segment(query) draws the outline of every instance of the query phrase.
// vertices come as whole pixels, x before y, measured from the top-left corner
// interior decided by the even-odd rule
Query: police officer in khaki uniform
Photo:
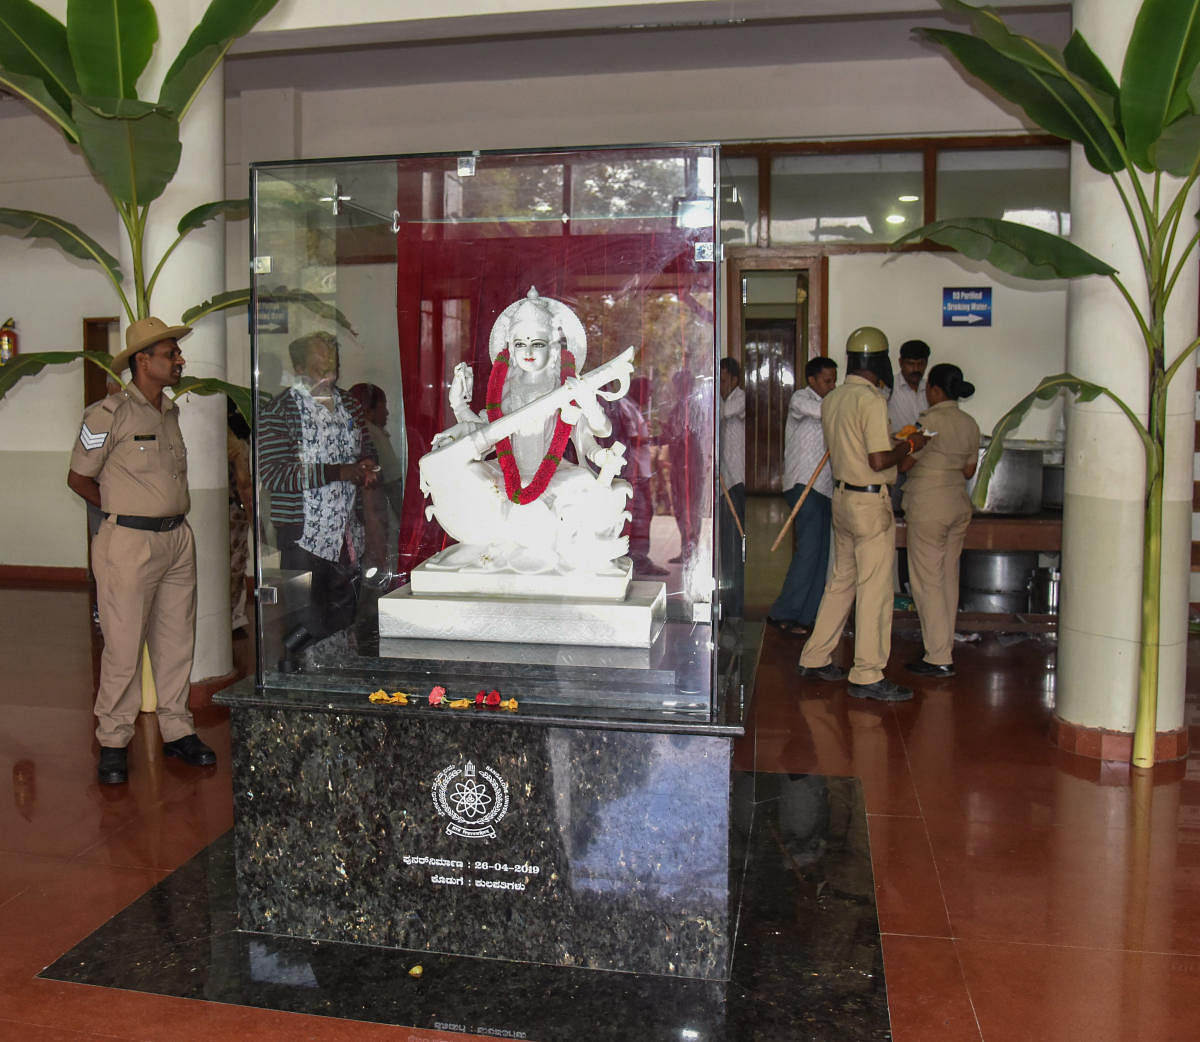
[[[895,526],[888,485],[895,479],[897,462],[925,445],[927,440],[920,432],[896,444],[889,434],[886,396],[879,390],[880,375],[862,367],[849,373],[844,384],[827,394],[822,404],[822,424],[834,481],[832,512],[835,557],[832,575],[826,586],[811,635],[802,652],[797,669],[802,676],[836,681],[847,676],[846,670],[832,663],[832,654],[840,640],[852,604],[856,604],[854,665],[849,674],[849,694],[892,702],[911,698],[912,692],[882,676],[890,653],[893,598],[892,577]]]
[[[922,632],[924,651],[923,660],[905,664],[908,672],[927,677],[953,677],[953,637],[959,597],[959,559],[973,511],[965,483],[975,473],[981,434],[975,420],[957,406],[958,399],[971,397],[975,389],[958,366],[942,363],[930,369],[925,390],[928,406],[918,420],[933,439],[924,450],[901,461],[899,469],[909,471],[904,496],[911,583]]]
[[[147,642],[154,669],[158,700],[157,715],[165,753],[197,767],[216,763],[215,752],[197,737],[188,702],[194,643],[196,574],[194,536],[184,517],[190,506],[186,454],[175,403],[162,392],[180,381],[185,363],[177,341],[192,331],[188,326],[169,327],[157,317],[136,320],[126,331],[126,349],[114,359],[113,371],[132,370],[128,386],[86,409],[71,459],[67,486],[106,515],[91,546],[101,626],[105,641],[95,710],[100,751],[98,778],[103,785],[128,781],[126,751],[141,704],[141,648]]]

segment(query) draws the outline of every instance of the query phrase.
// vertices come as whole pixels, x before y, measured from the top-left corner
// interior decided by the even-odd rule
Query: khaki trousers
[[[101,746],[124,747],[130,742],[141,703],[141,649],[144,641],[148,646],[157,689],[157,714],[162,741],[169,742],[195,732],[188,701],[194,645],[196,590],[195,546],[192,531],[186,522],[170,532],[150,532],[122,527],[107,519],[93,541],[93,568],[96,578],[100,623],[105,641],[95,711],[98,722],[96,736]]]
[[[960,489],[946,489],[916,497],[909,495],[905,501],[910,581],[921,627],[925,662],[938,665],[948,665],[952,662],[954,630],[959,601],[959,563],[966,532],[973,514],[970,502]]]
[[[824,591],[812,632],[799,660],[801,667],[819,667],[830,663],[852,606],[856,604],[854,663],[848,678],[852,684],[871,684],[881,679],[890,654],[893,601],[893,561],[895,545],[895,524],[887,487],[876,493],[856,492],[834,487],[832,511],[834,559],[833,571]]]

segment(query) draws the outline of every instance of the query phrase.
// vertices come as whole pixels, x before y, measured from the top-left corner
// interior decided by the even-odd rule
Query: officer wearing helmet
[[[889,432],[886,395],[881,388],[891,377],[886,336],[872,326],[854,330],[847,342],[847,378],[824,398],[820,414],[834,481],[832,513],[835,561],[810,635],[796,668],[802,677],[833,681],[848,677],[851,696],[888,701],[902,701],[912,697],[911,689],[896,684],[882,675],[890,654],[893,597],[892,584],[895,527],[889,486],[895,481],[899,460],[924,447],[928,440],[920,431],[896,442]],[[856,608],[854,663],[850,672],[831,662],[852,606]]]

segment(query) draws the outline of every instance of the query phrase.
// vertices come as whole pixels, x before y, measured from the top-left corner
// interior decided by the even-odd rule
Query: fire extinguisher
[[[10,317],[0,327],[0,366],[6,364],[18,351],[18,337],[16,332],[14,319]]]

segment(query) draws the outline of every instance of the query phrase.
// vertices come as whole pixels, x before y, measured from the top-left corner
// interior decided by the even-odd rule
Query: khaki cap
[[[184,325],[170,327],[157,317],[150,316],[133,322],[125,331],[126,348],[113,359],[113,368],[118,374],[131,365],[131,359],[134,354],[167,339],[181,339],[192,332],[192,327]]]

